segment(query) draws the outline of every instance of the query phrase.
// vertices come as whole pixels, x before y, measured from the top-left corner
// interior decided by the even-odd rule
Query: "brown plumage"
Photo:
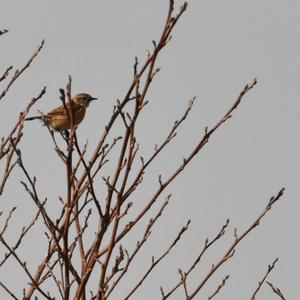
[[[60,131],[64,131],[70,129],[71,125],[70,119],[71,117],[71,110],[70,103],[67,101],[66,105],[68,112],[68,114],[64,107],[66,106],[62,105],[56,108],[44,115],[37,116],[31,117],[25,119],[26,121],[35,120],[41,120],[49,126],[55,130]],[[73,112],[73,122],[75,126],[81,123],[85,116],[86,110],[90,103],[92,101],[97,99],[85,93],[80,93],[71,99]]]

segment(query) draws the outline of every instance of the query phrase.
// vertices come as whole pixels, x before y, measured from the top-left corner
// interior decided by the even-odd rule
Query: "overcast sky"
[[[197,142],[207,126],[211,127],[224,114],[246,84],[257,78],[258,84],[245,98],[233,116],[210,140],[207,146],[166,192],[172,194],[172,200],[164,216],[156,226],[148,246],[136,263],[136,271],[127,282],[134,284],[150,262],[152,254],[157,255],[167,248],[178,230],[188,219],[192,220],[190,229],[169,258],[149,279],[133,299],[159,299],[159,286],[170,287],[178,280],[177,268],[185,269],[200,250],[206,237],[212,237],[229,217],[231,223],[228,234],[204,259],[204,263],[192,279],[192,288],[225,251],[232,240],[235,226],[240,233],[249,226],[263,209],[270,197],[278,192],[280,188],[286,187],[286,192],[282,199],[265,218],[261,224],[238,248],[234,257],[215,276],[197,299],[206,299],[227,273],[232,275],[218,299],[249,299],[269,265],[278,256],[280,261],[268,279],[283,292],[287,299],[299,299],[299,194],[299,172],[300,58],[300,2],[295,0],[283,1],[275,0],[229,1],[191,0],[187,11],[175,28],[171,42],[160,56],[158,63],[161,70],[153,84],[147,98],[149,102],[140,121],[139,136],[143,153],[150,154],[155,144],[160,142],[176,119],[180,117],[192,97],[196,96],[197,100],[190,116],[179,132],[175,143],[168,148],[150,174],[156,180],[159,173],[166,177]],[[0,29],[9,29],[8,33],[0,37],[0,74],[9,66],[21,67],[44,38],[44,49],[26,73],[15,85],[1,104],[0,117],[0,136],[7,134],[19,112],[33,96],[37,95],[43,86],[47,86],[47,93],[31,112],[48,111],[59,104],[59,88],[65,87],[69,73],[73,79],[73,93],[87,92],[101,99],[89,109],[87,118],[77,130],[81,140],[89,139],[92,147],[108,120],[116,99],[123,99],[131,80],[135,55],[142,62],[163,28],[169,1],[158,0],[98,1],[73,1],[2,0],[0,10]],[[64,169],[53,150],[53,146],[46,129],[37,122],[26,123],[25,135],[21,145],[24,158],[30,166],[31,173],[39,178],[39,189],[44,196],[52,200],[65,193]],[[25,203],[23,190],[16,179],[10,182],[0,202],[0,210],[8,210],[15,205],[23,207],[16,215],[20,229],[30,218],[33,206],[29,199]],[[20,270],[20,280],[16,280],[16,273],[0,270],[0,277],[11,287],[20,284],[19,296],[28,280]],[[275,295],[266,285],[257,299],[276,299]],[[121,285],[111,299],[122,299],[130,287]],[[145,189],[148,196],[153,189],[150,181]],[[7,294],[0,288],[0,299],[7,299]],[[173,299],[184,299],[181,291]],[[34,260],[34,249],[31,242],[31,254]],[[25,179],[18,173],[19,179]]]

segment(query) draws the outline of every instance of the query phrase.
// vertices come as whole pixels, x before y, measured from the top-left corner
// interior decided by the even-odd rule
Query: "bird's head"
[[[91,95],[85,93],[82,93],[78,94],[73,98],[74,102],[85,107],[85,108],[89,106],[90,102],[94,100],[97,100],[97,98],[91,96]]]

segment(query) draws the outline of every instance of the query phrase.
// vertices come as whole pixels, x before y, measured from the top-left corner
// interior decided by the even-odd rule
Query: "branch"
[[[38,218],[40,214],[40,210],[39,209],[36,215],[31,222],[27,227],[23,227],[22,230],[21,234],[20,234],[18,239],[15,244],[12,248],[15,251],[20,245],[23,239],[30,230],[34,225]],[[11,253],[6,253],[4,258],[3,259],[0,263],[0,267],[4,264],[6,260],[10,257]],[[3,230],[1,234],[3,235],[4,231]]]
[[[155,267],[166,257],[175,246],[180,239],[184,232],[187,230],[190,223],[190,219],[185,226],[183,226],[172,243],[168,248],[159,258],[155,260],[153,256],[152,259],[152,263],[148,270],[147,271],[141,279],[134,287],[124,299],[125,300],[129,299],[138,288],[142,285],[144,281]]]
[[[1,143],[0,148],[0,159],[6,154],[8,153],[11,148],[9,146],[5,149],[4,149],[12,138],[13,138],[13,136],[18,129],[21,133],[20,127],[22,130],[23,126],[23,121],[25,117],[28,113],[33,105],[40,99],[41,99],[46,92],[46,88],[45,86],[37,96],[32,98],[30,102],[29,102],[24,110],[19,114],[19,118],[16,124],[4,141]],[[20,132],[14,139],[18,139],[21,134]]]
[[[1,234],[0,237],[0,241],[4,246],[12,255],[16,260],[21,267],[30,279],[31,283],[45,298],[49,300],[53,300],[54,299],[50,297],[41,289],[40,288],[28,270],[26,262],[22,262],[18,255],[16,253],[8,244],[5,240]]]
[[[234,255],[235,249],[245,237],[257,227],[266,214],[273,206],[282,196],[284,192],[284,188],[282,188],[278,193],[276,196],[271,197],[271,198],[263,211],[258,217],[252,225],[240,236],[234,235],[236,236],[235,240],[231,246],[229,248],[225,254],[217,263],[213,265],[211,269],[202,281],[195,289],[193,293],[190,296],[191,299],[195,297],[207,282],[218,269]],[[166,299],[182,284],[180,281],[179,283],[175,285],[175,287],[168,292],[162,299]]]
[[[23,67],[21,70],[16,70],[14,75],[11,79],[6,88],[5,88],[0,96],[0,102],[3,98],[7,93],[10,88],[13,84],[18,78],[30,65],[35,58],[39,53],[43,47],[44,45],[44,40],[43,40],[36,51],[33,54],[28,61]]]
[[[260,282],[259,280],[258,286],[254,292],[251,298],[251,300],[255,300],[257,298],[255,298],[261,287],[267,278],[268,276],[274,268],[276,263],[277,263],[278,259],[277,257],[273,262],[272,265],[269,265],[266,273],[264,276]]]
[[[207,238],[205,241],[204,246],[202,250],[198,256],[193,263],[185,273],[186,278],[187,277],[190,276],[191,273],[200,262],[203,256],[213,244],[214,244],[224,235],[229,224],[229,219],[227,219],[226,223],[225,223],[216,235],[211,241]],[[183,282],[181,281],[179,281],[168,294],[170,295],[172,294],[181,286]],[[165,299],[165,295],[163,293],[163,299]],[[161,286],[161,291],[163,290]]]
[[[214,293],[210,296],[209,296],[208,300],[210,300],[216,296],[225,285],[227,280],[228,280],[230,276],[228,274],[222,281],[222,282],[218,287]]]
[[[166,181],[162,183],[157,191],[138,215],[131,223],[131,227],[125,227],[121,233],[117,237],[116,242],[120,241],[124,237],[142,218],[149,210],[163,191],[168,187],[170,183],[174,181],[174,180],[184,169],[208,142],[211,135],[230,118],[233,111],[237,108],[241,101],[244,95],[254,87],[256,83],[255,79],[251,84],[247,84],[242,91],[235,102],[220,120],[216,124],[212,129],[206,130],[204,135],[197,145],[190,153],[187,158],[183,159],[183,162],[179,165],[175,171]],[[103,249],[101,255],[107,251],[107,249]]]
[[[109,189],[106,204],[107,202],[105,213],[97,234],[97,238],[88,252],[90,256],[88,260],[85,274],[83,277],[82,284],[76,289],[75,299],[80,299],[83,292],[83,289],[87,282],[94,267],[96,260],[96,256],[98,259],[98,251],[102,241],[102,239],[107,230],[109,223],[110,211],[112,199],[121,170],[127,164],[124,163],[125,155],[129,141],[133,139],[134,135],[134,125],[141,108],[153,76],[153,72],[157,57],[161,49],[166,45],[169,40],[171,31],[172,31],[177,21],[183,13],[187,6],[186,4],[182,6],[179,13],[172,18],[173,6],[170,0],[169,12],[167,18],[165,27],[161,35],[159,42],[140,70],[136,70],[132,83],[123,101],[118,104],[118,109],[113,111],[112,117],[106,127],[104,132],[99,141],[92,156],[89,167],[92,168],[99,156],[106,139],[115,121],[120,115],[123,109],[129,102],[132,98],[132,94],[136,91],[137,86],[141,77],[145,74],[146,77],[144,87],[140,96],[135,98],[136,102],[134,117],[130,121],[132,122],[126,130],[116,169],[111,184],[112,188]],[[124,193],[125,186],[129,173],[131,162],[130,158],[126,168],[126,173],[121,184],[120,192],[117,196],[116,203],[115,218],[109,245],[107,246],[106,257],[102,266],[102,270],[99,284],[102,290],[108,264],[114,247],[119,224],[120,207],[122,203],[121,200]],[[77,183],[77,189],[79,190],[85,181],[85,180],[89,173],[85,172]],[[130,150],[128,157],[134,157],[132,150]]]
[[[13,148],[17,146],[20,141],[23,134],[23,124],[25,116],[27,115],[30,109],[46,92],[46,88],[44,87],[37,97],[33,98],[22,112],[20,113],[18,121],[10,133],[4,141],[4,137],[0,146],[0,161],[6,155],[6,163],[2,180],[0,183],[0,195],[2,195],[4,189],[7,181],[13,169],[18,162],[17,160],[13,162],[12,161],[15,151]]]
[[[16,207],[13,207],[10,211],[8,217],[6,218],[4,226],[1,232],[0,233],[1,237],[5,232],[8,227],[9,223],[9,222],[13,214],[16,209]]]
[[[275,294],[279,296],[281,299],[282,300],[286,300],[286,299],[283,295],[280,289],[273,286],[272,283],[271,283],[267,281],[267,283],[271,288]]]
[[[10,291],[8,287],[2,282],[0,280],[0,285],[13,299],[18,300],[18,298],[14,295],[12,291]]]
[[[124,276],[127,272],[131,263],[135,257],[147,240],[151,233],[151,229],[157,221],[161,216],[164,210],[168,204],[169,202],[170,197],[166,197],[164,202],[157,214],[156,214],[154,218],[151,218],[145,231],[143,237],[141,241],[137,242],[136,247],[132,254],[129,256],[127,251],[126,250],[127,258],[127,262],[121,273],[117,279],[115,280],[110,289],[107,293],[106,295],[107,299],[116,286]]]
[[[0,82],[4,80],[9,74],[9,71],[14,67],[12,66],[8,67],[7,68],[3,74],[0,78]]]

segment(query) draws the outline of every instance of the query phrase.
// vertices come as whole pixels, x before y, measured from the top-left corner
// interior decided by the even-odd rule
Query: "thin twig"
[[[37,220],[40,214],[40,211],[38,211],[36,215],[32,220],[30,224],[26,227],[23,227],[22,230],[21,234],[20,234],[18,239],[15,244],[12,248],[15,252],[20,245],[23,239],[30,230],[33,227]],[[10,257],[11,253],[6,253],[5,257],[3,259],[0,263],[0,268],[5,262]],[[4,233],[3,231],[2,235]]]
[[[267,283],[271,288],[275,294],[279,296],[281,299],[282,300],[286,300],[286,299],[282,293],[280,289],[273,286],[272,283],[267,281]]]
[[[160,185],[157,191],[147,203],[145,207],[141,210],[137,217],[132,221],[130,227],[126,226],[120,234],[116,237],[116,242],[120,241],[134,226],[138,224],[138,223],[149,210],[161,194],[174,180],[185,168],[199,152],[208,142],[211,135],[230,118],[233,111],[237,108],[245,94],[251,90],[256,84],[256,79],[251,83],[246,85],[234,103],[230,108],[224,115],[215,125],[212,129],[205,131],[204,135],[196,146],[177,168],[174,173],[170,175],[168,179]],[[107,251],[107,248],[102,250],[101,255]]]
[[[13,214],[16,209],[16,207],[13,207],[10,211],[8,217],[6,218],[5,223],[1,232],[0,233],[1,237],[5,232],[8,227],[9,223],[9,222]]]
[[[37,96],[32,98],[30,102],[29,102],[24,110],[19,114],[19,118],[18,121],[10,133],[5,139],[2,143],[0,149],[0,160],[10,149],[9,145],[7,148],[8,149],[4,149],[12,138],[13,138],[13,136],[18,129],[23,126],[23,121],[25,117],[28,113],[33,105],[39,100],[43,97],[46,92],[46,88],[45,86]],[[18,138],[18,134],[17,137],[15,138]]]
[[[208,300],[210,300],[214,298],[220,291],[225,285],[227,280],[229,279],[230,275],[227,275],[222,281],[222,282],[217,288],[215,292],[210,296],[209,296]]]
[[[269,265],[266,273],[262,279],[261,282],[260,280],[256,289],[251,297],[251,300],[255,300],[256,298],[257,293],[258,293],[266,279],[273,269],[274,269],[275,265],[279,259],[280,258],[276,258],[273,262],[272,265]]]
[[[128,294],[124,299],[125,300],[129,299],[136,290],[142,285],[144,281],[155,267],[164,259],[175,246],[180,239],[183,233],[187,230],[190,223],[190,219],[185,226],[183,226],[172,243],[168,248],[159,258],[155,260],[153,256],[152,259],[152,263],[148,270],[147,271],[140,280]]]
[[[220,239],[223,237],[229,224],[229,220],[228,218],[226,222],[212,240],[206,239],[204,244],[203,248],[196,259],[194,261],[192,264],[185,273],[187,278],[189,276],[200,262],[205,253],[207,252],[209,248],[213,245]],[[170,295],[174,293],[176,289],[177,289],[182,285],[182,281],[179,281],[170,291],[169,293]],[[163,295],[163,299],[165,296],[166,295]]]
[[[9,74],[10,70],[14,67],[13,66],[9,66],[11,67],[8,67],[0,78],[0,82],[4,80]]]
[[[271,197],[271,198],[263,211],[257,218],[254,223],[239,236],[238,235],[233,243],[226,252],[224,256],[215,264],[213,264],[213,266],[202,281],[201,282],[195,289],[193,293],[190,296],[191,299],[195,297],[206,283],[218,269],[234,255],[235,249],[245,237],[249,235],[249,233],[253,231],[260,223],[260,222],[277,201],[281,198],[284,192],[284,188],[282,188],[278,193],[276,196]],[[165,295],[162,299],[166,299],[181,285],[180,281],[173,289]]]
[[[164,210],[168,204],[169,202],[170,196],[169,196],[167,197],[166,197],[164,202],[163,204],[156,215],[152,218],[150,220],[143,235],[143,237],[141,241],[137,242],[135,250],[134,250],[130,256],[127,252],[127,262],[121,273],[118,277],[113,283],[106,295],[106,297],[110,297],[109,296],[120,281],[125,275],[127,272],[131,263],[135,257],[147,240],[151,233],[151,229],[157,221],[161,216]],[[110,277],[111,279],[114,274],[113,273]],[[109,281],[108,279],[107,284]]]
[[[1,281],[0,280],[0,285],[13,299],[18,300],[18,299],[10,289]]]
[[[3,237],[4,236],[0,235],[0,241],[4,246],[12,255],[30,279],[32,285],[34,285],[37,290],[47,299],[49,300],[53,300],[53,298],[49,297],[38,285],[35,281],[33,277],[29,271],[27,267],[27,266],[26,262],[22,262],[20,258],[15,251],[11,248]]]
[[[16,70],[14,76],[13,76],[8,84],[0,96],[0,102],[3,98],[7,93],[10,88],[13,84],[18,78],[30,65],[35,58],[39,53],[43,47],[44,45],[44,40],[43,40],[37,49],[29,59],[25,65],[23,66],[21,70]]]

